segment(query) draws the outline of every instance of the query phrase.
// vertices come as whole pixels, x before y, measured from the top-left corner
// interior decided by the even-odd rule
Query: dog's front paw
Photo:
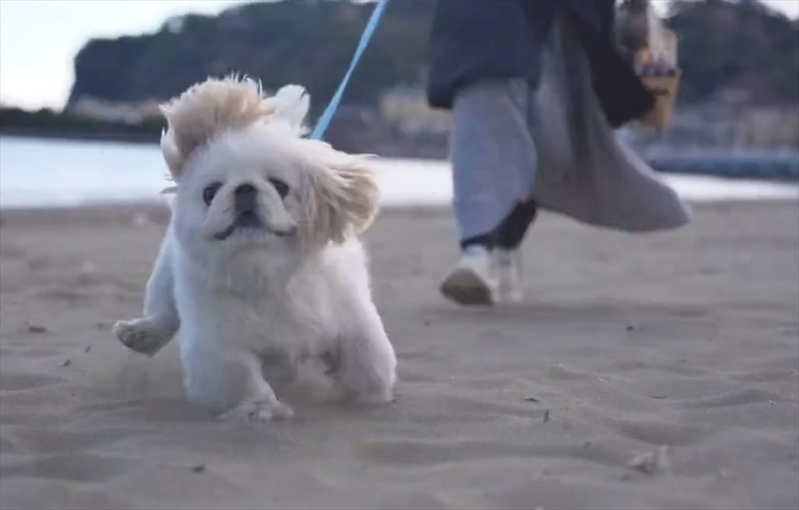
[[[230,421],[259,422],[268,422],[274,420],[291,418],[295,412],[288,406],[278,401],[260,401],[249,401],[241,403],[219,416],[219,420]]]
[[[395,400],[392,388],[387,388],[369,392],[352,395],[352,402],[357,405],[368,406],[378,406],[392,404]]]
[[[333,384],[333,393],[334,399],[346,403],[357,406],[380,406],[392,404],[395,400],[394,392],[392,387],[374,388],[369,391],[361,391],[345,386],[341,381],[334,379]]]
[[[169,338],[162,334],[157,326],[149,318],[141,318],[128,321],[117,321],[113,327],[113,333],[126,347],[138,353],[143,354],[149,357],[153,356],[169,342]]]

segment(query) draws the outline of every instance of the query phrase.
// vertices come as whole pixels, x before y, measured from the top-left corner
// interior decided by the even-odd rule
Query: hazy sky
[[[86,41],[93,37],[113,37],[123,34],[132,35],[154,31],[170,16],[191,12],[214,14],[237,3],[249,3],[249,0],[0,0],[0,102],[32,108],[44,106],[60,107],[64,104],[73,80],[72,62],[75,55]],[[767,0],[766,3],[785,12],[792,17],[799,15],[799,0]]]

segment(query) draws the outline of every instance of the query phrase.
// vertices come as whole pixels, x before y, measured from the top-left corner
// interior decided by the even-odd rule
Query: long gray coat
[[[534,192],[537,202],[544,208],[561,212],[583,223],[631,232],[643,232],[678,228],[690,222],[691,216],[689,208],[671,187],[639,156],[621,144],[602,111],[591,84],[591,74],[580,42],[567,19],[558,18],[542,53],[542,70],[540,83],[535,95],[534,106],[538,111],[531,131],[540,157]]]
[[[613,129],[640,115],[651,107],[651,96],[613,48],[613,0],[490,0],[491,6],[484,0],[439,0],[432,38],[433,55],[428,94],[430,106],[450,109],[457,91],[475,81],[501,77],[525,77],[535,88],[535,107],[538,111],[532,133],[539,157],[534,196],[541,207],[563,213],[583,223],[631,232],[643,232],[677,228],[690,222],[690,210],[677,194],[635,153],[621,145]]]

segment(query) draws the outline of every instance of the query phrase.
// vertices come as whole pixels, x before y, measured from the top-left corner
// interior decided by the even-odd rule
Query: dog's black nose
[[[234,200],[235,208],[238,213],[254,213],[257,207],[257,189],[251,184],[245,183],[237,186],[234,191]]]

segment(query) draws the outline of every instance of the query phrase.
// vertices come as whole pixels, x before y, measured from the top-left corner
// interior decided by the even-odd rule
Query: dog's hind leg
[[[126,346],[136,352],[149,356],[153,356],[171,340],[180,326],[180,321],[174,295],[174,277],[172,267],[171,242],[172,234],[168,231],[161,246],[151,275],[146,288],[144,304],[144,316],[139,318],[126,321],[118,321],[114,326],[113,330],[116,337]]]
[[[259,353],[258,356],[261,363],[262,373],[265,380],[278,392],[286,388],[295,381],[297,374],[297,363],[287,355],[275,353]]]
[[[393,387],[396,381],[396,355],[384,329],[381,318],[373,304],[369,303],[353,310],[355,321],[348,333],[342,337],[336,371],[331,374],[344,391],[358,403],[369,404],[383,404],[393,401]]]

